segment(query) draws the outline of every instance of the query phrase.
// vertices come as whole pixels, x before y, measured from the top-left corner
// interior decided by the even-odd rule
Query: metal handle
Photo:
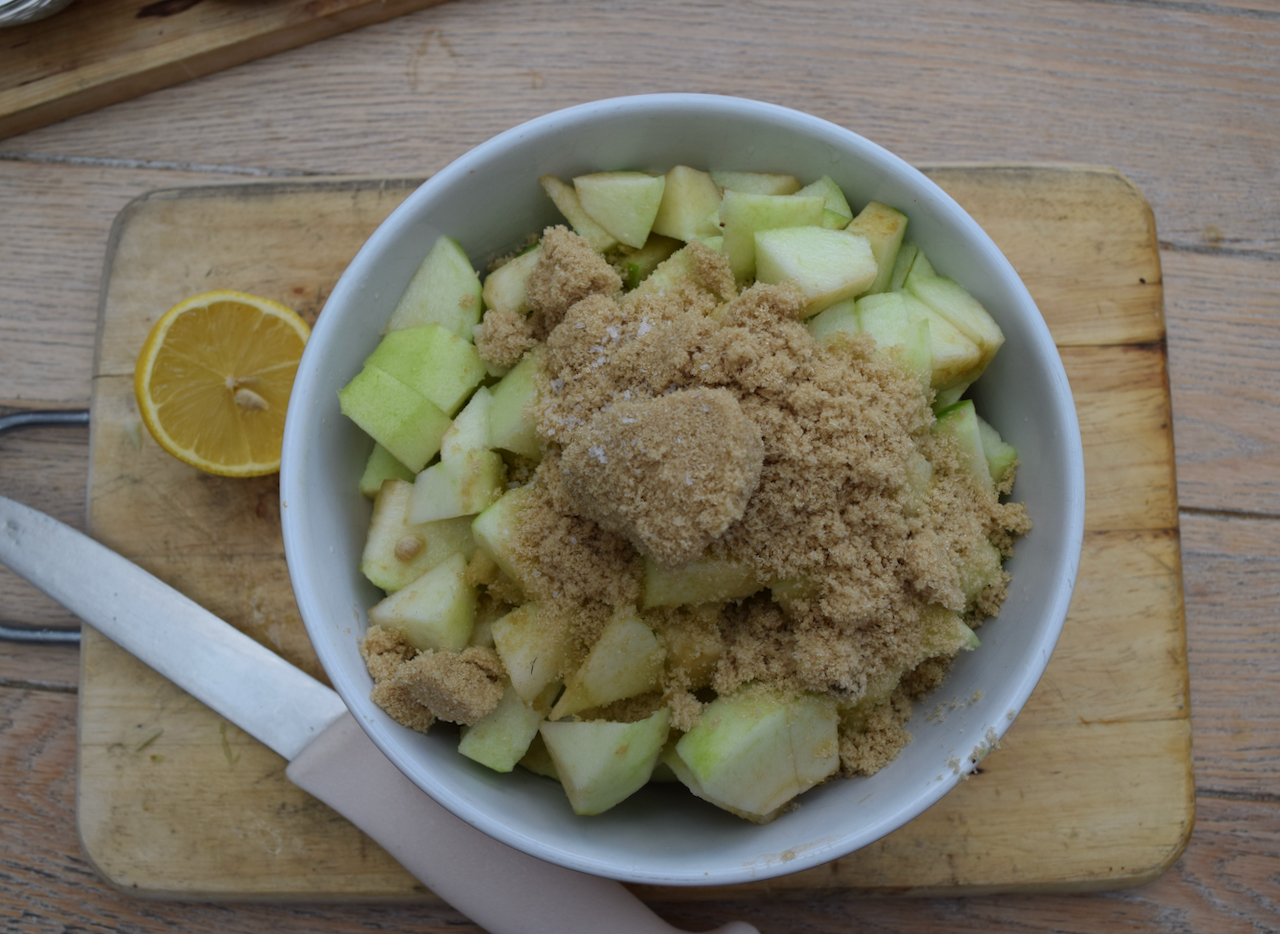
[[[0,417],[0,434],[23,428],[53,426],[88,426],[90,419],[90,410],[33,410],[16,412]],[[32,644],[65,644],[78,645],[80,641],[79,630],[27,629],[0,625],[0,640]]]

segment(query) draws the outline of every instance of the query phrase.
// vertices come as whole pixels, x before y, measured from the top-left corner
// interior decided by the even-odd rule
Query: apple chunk
[[[482,308],[482,287],[478,276],[458,241],[442,235],[435,243],[410,281],[392,313],[387,325],[387,331],[431,323],[438,323],[466,340],[471,340],[472,329],[480,320]]]
[[[581,815],[599,814],[624,800],[648,782],[669,734],[669,713],[664,708],[644,720],[631,723],[607,721],[576,721],[544,722],[539,729],[574,812]]]
[[[757,822],[771,821],[788,801],[834,774],[839,766],[836,708],[830,698],[814,695],[788,697],[746,688],[734,694],[717,698],[704,708],[700,722],[681,738],[665,760],[693,793],[717,805]]]
[[[549,719],[556,720],[591,707],[599,707],[614,701],[637,695],[657,687],[662,674],[665,653],[653,632],[634,610],[627,609],[610,619],[582,664],[567,681],[564,693],[552,709]]]
[[[443,460],[419,473],[415,481],[409,521],[415,523],[478,515],[502,495],[504,479],[504,465],[500,456],[495,452],[487,450],[470,450],[460,455]]]
[[[594,173],[573,178],[573,183],[583,209],[587,215],[623,244],[638,249],[645,244],[661,204],[666,177],[631,171],[615,171]]]
[[[723,251],[729,261],[735,277],[740,283],[757,275],[756,266],[755,235],[758,231],[820,224],[824,209],[824,200],[822,196],[776,195],[752,194],[730,190],[725,192],[720,211],[720,222],[723,229]]]
[[[470,529],[471,520],[466,517],[435,522],[411,523],[408,516],[414,488],[412,483],[397,479],[387,479],[375,497],[373,513],[361,559],[361,571],[375,585],[387,592],[398,591],[432,568],[457,553],[469,561],[475,548]]]
[[[865,237],[842,230],[833,230],[818,226],[798,226],[758,231],[755,235],[756,273],[758,281],[771,284],[793,281],[803,293],[807,302],[804,317],[815,314],[836,303],[864,292],[876,280],[877,266],[868,241]]]
[[[448,415],[419,392],[376,367],[366,367],[338,393],[341,411],[410,470],[416,472],[422,470],[440,449],[441,439],[451,423]]]
[[[467,645],[472,632],[477,596],[476,589],[465,581],[467,561],[461,554],[455,554],[370,609],[369,624],[399,631],[409,643],[420,650],[460,651]]]

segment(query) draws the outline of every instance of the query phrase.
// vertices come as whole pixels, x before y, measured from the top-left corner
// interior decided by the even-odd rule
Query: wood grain
[[[4,30],[0,40],[0,139],[235,65],[440,2],[436,0],[273,0],[253,3],[203,3],[198,0],[101,0],[74,4],[61,13],[37,22]]]
[[[1184,932],[1210,934],[1280,930],[1275,874],[1280,803],[1275,796],[1278,646],[1276,631],[1274,453],[1280,439],[1271,404],[1280,384],[1266,360],[1280,352],[1274,325],[1280,274],[1280,148],[1274,116],[1280,109],[1280,10],[1251,0],[922,0],[903,5],[739,2],[556,3],[551,0],[487,0],[444,4],[155,92],[0,143],[0,183],[5,211],[0,243],[0,404],[85,404],[89,397],[98,286],[110,222],[131,197],[151,189],[243,178],[313,174],[426,175],[493,133],[556,107],[613,94],[673,90],[740,94],[788,104],[856,129],[916,163],[1001,160],[1105,163],[1130,177],[1153,206],[1160,243],[1182,525],[1198,800],[1196,830],[1185,853],[1163,877],[1138,888],[1089,896],[1040,894],[904,900],[833,893],[742,901],[656,903],[667,918],[699,931],[742,915],[767,932]],[[0,646],[0,802],[6,853],[0,860],[0,918],[6,931],[261,932],[476,931],[454,912],[434,905],[218,905],[140,900],[107,887],[85,862],[73,824],[75,755],[74,649]],[[0,480],[56,510],[83,498],[88,439],[59,441],[71,464],[52,463],[45,443],[11,436],[0,442]],[[14,607],[15,590],[0,575],[0,616]]]
[[[735,917],[751,921],[765,934],[870,931],[946,934],[1006,930],[1035,932],[1088,931],[1131,931],[1254,932],[1280,925],[1276,884],[1267,869],[1280,854],[1280,820],[1274,806],[1251,801],[1200,797],[1196,832],[1183,856],[1169,873],[1143,887],[1089,897],[1052,894],[918,898],[852,897],[847,893],[770,893],[764,896],[696,902],[680,899],[650,902],[664,917],[691,930],[703,930]],[[103,930],[103,922],[145,930],[219,931],[228,934],[258,934],[265,929],[291,934],[359,934],[373,928],[427,934],[479,934],[479,930],[446,906],[416,900],[411,904],[214,904],[189,901],[139,901],[134,895],[110,888],[85,861],[73,825],[75,774],[75,697],[69,694],[0,688],[0,765],[10,791],[0,801],[7,841],[21,845],[6,855],[0,881],[0,903],[11,907],[12,931]]]
[[[1063,355],[1074,385],[1086,444],[1090,532],[1075,603],[1051,667],[1003,747],[984,762],[984,774],[875,847],[815,870],[760,886],[705,893],[646,891],[652,897],[698,898],[825,889],[928,892],[1111,888],[1154,879],[1182,852],[1193,818],[1186,669],[1167,389],[1159,324],[1159,284],[1137,291],[1102,320],[1097,345],[1087,343],[1094,309],[1158,268],[1147,205],[1121,177],[1101,169],[974,167],[935,172],[984,206],[983,190],[994,193],[986,226],[1023,248],[1016,258],[1060,333],[1070,338]],[[134,352],[159,312],[187,293],[232,279],[238,286],[314,310],[364,236],[409,191],[409,183],[302,181],[158,192],[130,204],[112,232],[93,390],[94,424],[90,512],[94,534],[294,662],[322,677],[293,604],[279,541],[275,480],[227,481],[200,474],[168,458],[139,427],[130,389]],[[117,884],[163,897],[407,897],[422,889],[350,827],[341,830],[286,782],[278,758],[90,632],[82,650],[79,818],[86,849],[100,871]],[[195,775],[220,792],[213,801],[189,792]],[[1110,268],[1082,274],[1101,250],[1116,257]],[[920,851],[946,853],[946,860],[919,861]],[[1027,223],[1043,207],[1053,222]],[[1062,302],[1059,289],[1084,300]],[[1023,244],[1035,232],[1040,250]]]

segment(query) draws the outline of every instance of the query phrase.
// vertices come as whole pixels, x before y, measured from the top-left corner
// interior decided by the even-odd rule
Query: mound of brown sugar
[[[565,488],[579,514],[624,537],[664,567],[680,567],[699,557],[735,521],[741,518],[760,477],[764,453],[757,426],[744,413],[735,396],[724,388],[681,389],[658,397],[617,402],[598,412],[564,449],[561,467]]]
[[[999,610],[1007,580],[998,564],[1030,526],[1025,511],[972,481],[948,441],[932,434],[931,392],[859,334],[819,347],[800,320],[805,300],[794,287],[756,284],[738,294],[726,259],[694,241],[632,292],[620,294],[615,273],[574,234],[557,227],[548,231],[528,292],[534,311],[527,321],[493,321],[493,346],[477,342],[486,360],[541,344],[544,364],[536,415],[545,456],[522,491],[522,508],[512,548],[526,592],[516,594],[510,581],[494,583],[492,597],[539,602],[548,625],[563,627],[574,647],[564,675],[581,660],[614,610],[642,604],[643,555],[675,568],[703,555],[745,565],[764,588],[749,598],[704,607],[643,610],[668,652],[662,696],[680,730],[696,724],[707,689],[726,694],[753,683],[832,696],[842,711],[840,750],[843,774],[870,774],[892,759],[906,742],[911,699],[936,685],[946,664],[927,657],[926,622],[940,612],[962,614],[972,626]],[[974,594],[973,568],[992,582]]]

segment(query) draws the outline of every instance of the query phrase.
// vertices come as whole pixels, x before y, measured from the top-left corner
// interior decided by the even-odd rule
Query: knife
[[[453,815],[407,779],[366,736],[336,693],[141,568],[86,535],[42,513],[0,495],[0,561],[134,656],[290,761],[285,773],[291,781],[352,821],[438,896],[493,934],[594,934],[603,929],[620,934],[679,934],[679,930],[659,918],[621,884],[542,861],[494,840]],[[714,934],[759,934],[754,926],[737,920],[715,930]]]

